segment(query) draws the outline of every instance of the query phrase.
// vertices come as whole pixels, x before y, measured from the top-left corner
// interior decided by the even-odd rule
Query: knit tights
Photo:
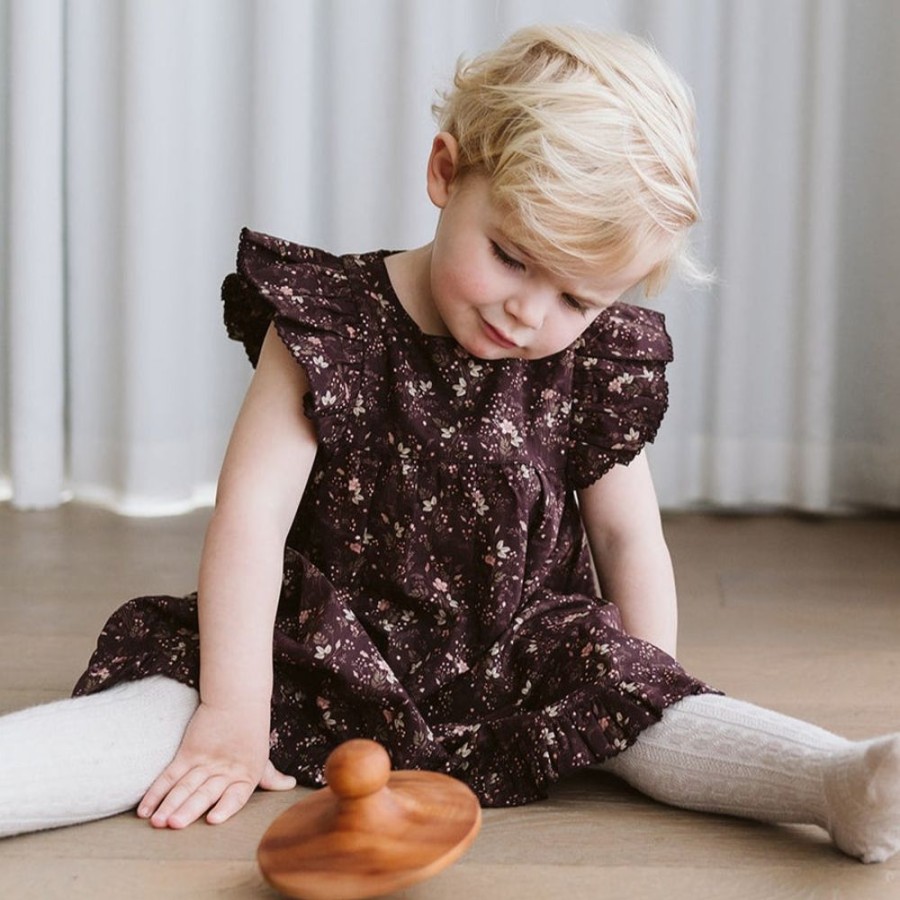
[[[665,803],[695,810],[727,814],[769,822],[814,824],[824,827],[840,850],[865,862],[883,862],[900,849],[900,734],[859,742],[849,741],[810,724],[740,701],[714,694],[687,697],[665,711],[662,720],[642,732],[633,746],[599,767],[618,776],[643,793]]]
[[[644,731],[633,746],[601,766],[647,795],[675,806],[775,822],[816,824],[826,829],[839,849],[866,862],[884,861],[900,849],[900,735],[854,743],[804,722],[720,695],[688,697],[666,710],[661,721]],[[0,718],[0,836],[61,826],[109,816],[134,808],[149,786],[173,757],[198,701],[196,691],[164,677],[153,677],[95,694],[23,710]]]
[[[0,718],[0,836],[52,828],[110,816],[133,808],[176,753],[186,727],[198,704],[197,691],[160,675],[139,681],[124,683],[100,693],[55,702],[15,712]]]

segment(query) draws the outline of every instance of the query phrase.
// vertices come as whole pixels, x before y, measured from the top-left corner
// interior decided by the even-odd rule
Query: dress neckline
[[[396,313],[396,320],[407,330],[411,332],[418,338],[446,345],[449,344],[459,349],[464,354],[469,355],[451,334],[444,335],[427,332],[417,323],[400,299],[390,278],[386,263],[386,258],[401,251],[392,250],[377,250],[373,255],[375,263],[372,269],[377,285],[378,290],[394,309]]]
[[[451,334],[441,335],[429,333],[422,329],[402,303],[391,281],[386,262],[386,257],[402,251],[381,249],[365,255],[374,263],[369,269],[372,274],[375,288],[389,303],[395,313],[394,320],[402,330],[406,331],[418,340],[438,346],[452,348],[461,356],[484,365],[493,365],[512,362],[532,364],[537,363],[550,363],[562,359],[575,350],[579,343],[589,339],[600,326],[600,322],[609,310],[615,308],[617,304],[612,305],[593,321],[585,332],[572,344],[552,355],[533,360],[517,359],[504,359],[490,360],[477,357],[465,350]]]

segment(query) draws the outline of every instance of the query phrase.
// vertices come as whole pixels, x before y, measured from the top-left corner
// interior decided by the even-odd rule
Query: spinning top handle
[[[388,753],[379,743],[365,739],[352,739],[342,744],[331,753],[326,762],[324,772],[328,785],[337,796],[343,799],[358,799],[375,793],[387,785],[391,772],[391,763]]]

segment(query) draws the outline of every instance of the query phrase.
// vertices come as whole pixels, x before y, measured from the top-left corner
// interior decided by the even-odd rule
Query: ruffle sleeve
[[[636,306],[616,304],[603,313],[576,345],[573,378],[573,400],[567,464],[567,482],[576,489],[588,487],[616,464],[628,464],[656,435],[668,405],[668,385],[664,371],[673,358],[671,339],[666,331],[663,314]]]
[[[343,428],[357,399],[362,381],[366,342],[359,301],[353,297],[343,259],[325,252],[245,229],[241,232],[237,257],[237,272],[227,275],[222,286],[225,324],[229,337],[242,342],[253,367],[257,365],[263,341],[269,324],[273,323],[282,341],[306,372],[310,390],[304,399],[305,414],[315,423],[320,441],[335,437]]]

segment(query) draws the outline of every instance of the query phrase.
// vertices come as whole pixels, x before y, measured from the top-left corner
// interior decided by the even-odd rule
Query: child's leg
[[[705,695],[688,697],[666,710],[661,721],[644,731],[632,747],[602,765],[602,770],[614,773],[645,794],[671,805],[774,822],[817,824],[827,829],[839,849],[866,862],[882,862],[900,849],[900,734],[863,742],[851,742],[813,725],[726,697]]]
[[[57,827],[113,815],[135,807],[146,790],[174,756],[198,702],[197,691],[168,678],[158,676],[123,684],[96,694],[64,700],[0,716],[0,836]]]

